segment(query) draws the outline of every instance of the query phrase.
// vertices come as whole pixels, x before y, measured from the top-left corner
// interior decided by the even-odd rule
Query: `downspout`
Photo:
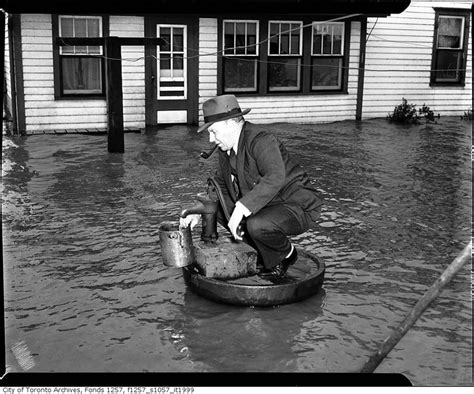
[[[357,98],[356,109],[356,120],[362,120],[363,95],[364,86],[365,66],[366,49],[367,33],[367,17],[363,17],[361,21],[360,38],[360,46],[358,76]]]
[[[10,93],[11,97],[11,105],[12,127],[13,134],[17,133],[18,127],[17,107],[16,102],[17,98],[16,85],[16,80],[15,76],[16,72],[15,55],[16,48],[15,45],[13,25],[13,17],[10,13],[8,20],[9,51],[10,61],[10,83],[11,89]]]
[[[23,70],[21,32],[21,14],[12,14],[11,17],[9,26],[11,29],[9,36],[11,37],[10,49],[11,53],[11,66],[12,105],[13,127],[13,132],[20,136],[26,129],[25,110]]]

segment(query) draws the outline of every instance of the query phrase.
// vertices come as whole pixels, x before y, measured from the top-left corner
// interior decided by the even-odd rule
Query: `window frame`
[[[52,28],[53,50],[53,62],[54,84],[54,92],[55,100],[75,100],[102,99],[106,97],[106,76],[105,69],[104,48],[101,47],[100,54],[86,54],[80,57],[89,58],[95,58],[100,56],[101,62],[102,91],[100,93],[96,92],[92,93],[63,93],[62,74],[62,57],[68,57],[68,55],[61,54],[60,46],[55,43],[56,38],[60,37],[60,17],[68,17],[101,18],[101,36],[105,37],[109,36],[109,19],[108,15],[98,14],[91,15],[87,14],[52,14]],[[74,56],[79,56],[77,55],[69,55],[69,57]]]
[[[311,41],[312,27],[308,26],[315,22],[323,22],[334,17],[330,15],[322,15],[318,17],[305,15],[293,15],[289,19],[287,15],[272,15],[271,17],[259,16],[259,29],[260,42],[259,47],[257,82],[257,89],[255,92],[241,91],[243,92],[236,91],[230,92],[224,91],[224,73],[223,58],[224,48],[223,21],[231,19],[237,21],[243,21],[248,20],[248,15],[238,14],[233,14],[232,18],[218,17],[218,44],[217,69],[218,73],[217,86],[217,90],[218,94],[231,93],[241,97],[276,96],[286,96],[294,94],[301,95],[348,95],[349,62],[350,60],[351,32],[352,22],[357,22],[362,20],[357,17],[344,20],[344,54],[342,63],[342,79],[341,90],[329,89],[311,90],[311,68],[306,66],[311,63]],[[303,27],[302,40],[300,45],[302,45],[301,68],[301,81],[299,90],[283,91],[269,91],[268,86],[268,65],[269,60],[268,51],[268,35],[269,21],[281,21],[285,23],[293,21],[301,21]]]
[[[470,9],[438,8],[433,8],[435,11],[435,16],[433,34],[433,38],[432,55],[430,71],[430,86],[436,87],[437,86],[456,86],[465,87],[465,82],[467,61],[469,32],[470,24]],[[460,49],[442,48],[438,48],[438,39],[439,19],[442,17],[463,18],[463,25],[461,31],[462,36],[460,42],[462,46]],[[440,50],[452,50],[460,53],[462,57],[460,64],[459,79],[458,81],[440,81],[436,80],[436,75],[438,52]]]
[[[258,92],[259,86],[259,64],[258,60],[260,55],[260,45],[258,45],[260,38],[260,20],[242,19],[223,19],[221,28],[222,30],[222,66],[221,70],[222,80],[222,92],[231,94],[236,93],[254,93]],[[225,84],[225,74],[224,57],[234,58],[238,59],[243,58],[250,58],[255,59],[255,73],[254,77],[255,89],[244,88],[230,89],[226,89]],[[252,23],[256,23],[256,37],[255,54],[235,54],[237,46],[234,46],[234,54],[226,53],[225,40],[225,23],[246,23],[245,30],[247,32],[247,24]],[[234,31],[234,44],[236,44],[235,40],[236,36],[236,31]],[[247,33],[245,37],[247,43]]]

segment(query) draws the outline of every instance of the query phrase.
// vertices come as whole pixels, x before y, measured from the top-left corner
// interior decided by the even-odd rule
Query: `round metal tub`
[[[200,274],[193,265],[188,266],[183,268],[183,274],[186,285],[199,295],[218,302],[236,305],[257,306],[272,306],[296,302],[316,294],[320,289],[324,280],[325,266],[324,262],[311,253],[298,249],[298,261],[290,267],[285,278],[280,282],[276,284],[255,275],[249,277],[225,280],[208,278]]]

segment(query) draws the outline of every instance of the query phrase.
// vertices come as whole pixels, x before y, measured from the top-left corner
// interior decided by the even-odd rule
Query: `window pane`
[[[245,39],[245,23],[236,23],[236,46],[235,53],[238,54],[245,54],[245,44],[246,46]]]
[[[88,33],[88,37],[100,37],[100,24],[98,19],[94,19],[90,18],[92,19],[88,19],[87,24]]]
[[[280,48],[280,54],[288,54],[290,53],[289,49],[290,35],[290,24],[284,23],[282,23],[281,26]]]
[[[183,29],[176,29],[176,27],[173,31],[173,51],[182,52],[184,51],[183,40],[184,39],[183,34]]]
[[[101,47],[99,46],[88,46],[88,53],[91,54],[101,54]]]
[[[329,34],[324,34],[323,37],[323,54],[330,54],[332,53],[331,40],[331,36],[329,31]]]
[[[160,30],[160,39],[161,37],[164,41],[165,39],[165,43],[159,47],[161,52],[167,52],[171,50],[171,32],[170,28],[166,27],[161,27]]]
[[[268,64],[269,91],[298,90],[300,87],[300,59],[277,58],[279,59],[272,58]]]
[[[85,93],[102,93],[101,63],[101,59],[93,58],[69,57],[62,57],[62,83],[64,93],[84,94]]]
[[[296,24],[292,24],[291,27],[292,31],[291,32],[291,54],[299,54],[300,52],[299,45],[300,47],[300,25]]]
[[[447,82],[455,82],[460,81],[461,74],[459,69],[461,68],[461,52],[457,51],[447,50],[438,50],[435,78],[438,83],[444,81]]]
[[[171,62],[170,55],[168,54],[161,54],[160,57],[160,69],[162,70],[166,70],[171,69]]]
[[[278,47],[279,39],[278,35],[279,31],[279,28],[278,30],[279,25],[271,22],[270,26],[270,30],[269,34],[270,34],[269,48],[270,54],[279,54],[279,45]]]
[[[257,91],[257,63],[256,59],[251,61],[237,58],[224,58],[224,91]]]
[[[64,37],[73,37],[73,19],[71,18],[60,18],[61,24],[61,36]]]
[[[340,89],[342,86],[342,58],[314,58],[312,62],[312,90],[325,89],[331,88],[334,89]]]
[[[75,29],[75,37],[87,37],[87,20],[84,18],[76,18],[75,21],[74,25]]]
[[[226,22],[224,26],[224,44],[225,54],[233,54],[235,53],[233,47],[234,49],[234,23],[230,22]]]
[[[332,54],[338,55],[343,53],[342,50],[342,42],[343,26],[338,24],[339,25],[333,25],[333,49]]]
[[[225,35],[224,42],[225,52],[223,53],[228,54],[234,54],[234,36],[229,34],[230,35]]]
[[[313,36],[313,51],[312,53],[316,55],[317,54],[321,54],[322,39],[322,35],[318,33],[315,33]]]
[[[225,22],[224,25],[224,34],[229,34],[233,35],[234,33],[234,22]]]
[[[87,37],[87,22],[85,18],[75,18],[74,21],[74,36],[77,37]],[[87,46],[75,46],[75,53],[78,54],[87,54]]]
[[[247,34],[250,36],[256,36],[256,28],[257,24],[254,22],[251,22],[247,23]]]
[[[184,68],[183,65],[183,56],[180,54],[174,54],[173,59],[173,69],[176,70],[181,70]]]
[[[248,44],[247,50],[247,54],[251,55],[253,54],[254,56],[257,52],[256,37],[256,35],[249,35],[247,38],[247,46]]]
[[[458,18],[440,17],[439,19],[438,34],[438,48],[446,48],[461,49],[461,39],[462,19]]]

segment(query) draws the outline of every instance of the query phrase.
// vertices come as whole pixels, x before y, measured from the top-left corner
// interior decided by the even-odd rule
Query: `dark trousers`
[[[288,237],[300,234],[308,230],[312,224],[311,219],[307,213],[299,207],[285,204],[277,204],[265,207],[257,213],[252,215],[245,219],[244,231],[245,230],[244,240],[258,251],[265,268],[270,269],[280,263],[291,251],[291,244]],[[218,215],[218,221],[227,228],[227,222],[222,215]]]
[[[284,204],[266,206],[256,214],[251,216],[246,219],[246,230],[249,237],[262,258],[262,262],[266,269],[270,269],[279,264],[291,251],[291,244],[288,237],[297,235],[307,231],[310,227],[310,220],[306,213],[300,208]]]

